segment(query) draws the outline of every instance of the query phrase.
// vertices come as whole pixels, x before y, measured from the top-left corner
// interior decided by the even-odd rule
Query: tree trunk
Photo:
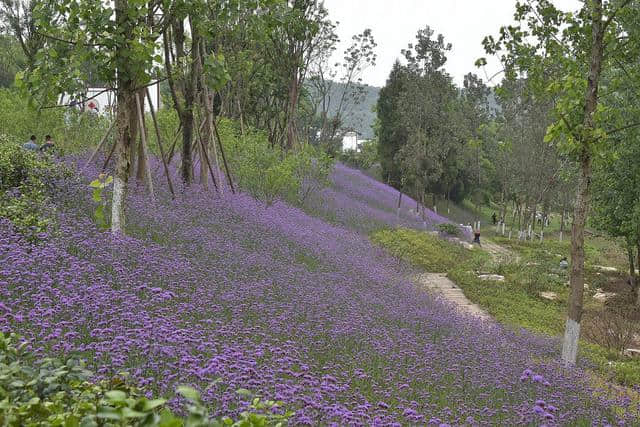
[[[154,199],[154,194],[152,176],[150,167],[147,143],[147,131],[144,119],[144,105],[142,95],[139,91],[136,95],[136,110],[139,122],[140,140],[140,145],[141,149],[139,152],[139,167],[142,166],[142,171],[138,170],[138,176],[142,175],[147,187],[147,190],[152,199]]]
[[[111,227],[112,233],[122,233],[125,227],[125,201],[127,193],[127,185],[131,167],[130,160],[130,147],[135,141],[135,125],[132,126],[131,116],[135,116],[135,101],[131,93],[124,93],[126,90],[120,90],[118,94],[118,107],[116,115],[117,128],[116,153],[116,162],[114,176],[112,203]]]
[[[637,281],[635,271],[635,261],[634,246],[631,241],[627,240],[627,252],[629,264],[629,283],[632,290],[633,298],[634,302],[638,302],[638,294]]]
[[[537,205],[534,205],[532,213],[532,230],[535,231],[537,222]]]
[[[129,176],[131,172],[131,155],[136,139],[137,118],[135,96],[135,83],[132,77],[134,72],[126,67],[132,62],[118,56],[118,50],[116,56],[116,61],[121,61],[123,66],[118,69],[116,123],[117,134],[114,146],[116,153],[116,162],[114,174],[111,223],[111,231],[115,234],[122,233],[125,228],[125,203]],[[131,34],[134,24],[126,11],[128,4],[127,0],[114,0],[116,26],[127,36]]]
[[[585,95],[585,104],[583,125],[585,132],[578,141],[582,146],[580,160],[581,172],[577,194],[572,231],[572,236],[570,284],[571,290],[569,300],[568,316],[566,324],[562,353],[562,359],[565,363],[573,365],[577,362],[577,357],[584,289],[584,230],[588,213],[592,170],[590,146],[593,137],[590,133],[595,127],[593,116],[598,106],[598,90],[601,71],[604,46],[604,33],[602,0],[594,0],[592,4],[593,9],[592,20],[592,47],[587,91]]]
[[[299,86],[297,73],[299,72],[296,69],[295,74],[290,83],[289,94],[287,117],[286,131],[287,133],[286,148],[289,149],[293,148],[296,141],[295,120],[295,115],[297,110]]]
[[[200,173],[199,180],[204,189],[208,189],[208,185],[207,166],[205,158],[205,150],[208,150],[209,145],[208,140],[209,142],[208,130],[206,126],[203,130],[202,135],[200,135],[199,153],[200,161]]]
[[[181,158],[181,169],[183,182],[187,185],[190,185],[193,179],[192,170],[193,170],[192,165],[193,160],[192,155],[193,127],[193,100],[187,101],[185,96],[185,104],[191,103],[191,106],[185,105],[181,119],[183,126],[183,140]]]

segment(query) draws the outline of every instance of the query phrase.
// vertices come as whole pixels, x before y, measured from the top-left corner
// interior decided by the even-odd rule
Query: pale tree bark
[[[562,351],[562,359],[565,363],[573,365],[577,362],[578,345],[580,333],[580,326],[583,310],[584,278],[584,230],[588,213],[592,168],[592,161],[590,148],[592,137],[589,132],[595,128],[594,115],[598,106],[598,91],[603,59],[605,26],[603,20],[603,7],[602,0],[593,0],[592,5],[592,36],[590,66],[587,90],[585,96],[585,104],[583,124],[586,136],[582,135],[578,141],[581,145],[580,164],[581,169],[579,185],[578,186],[572,231],[572,238],[569,306]]]
[[[114,174],[114,179],[112,207],[111,229],[113,233],[119,233],[123,232],[126,224],[125,217],[125,203],[127,192],[129,176],[132,169],[130,159],[131,147],[135,145],[136,137],[137,120],[136,95],[132,82],[120,81],[118,87],[118,106],[116,115],[117,137],[115,148],[116,162]]]
[[[127,58],[120,58],[116,58],[122,65],[118,71],[117,86],[117,100],[116,123],[117,134],[114,146],[116,161],[114,176],[112,206],[111,229],[113,234],[123,233],[126,224],[125,215],[125,202],[127,194],[129,177],[132,170],[131,163],[131,156],[134,151],[137,133],[138,119],[136,100],[136,85],[131,76],[135,75],[133,70],[127,68],[130,63]],[[123,34],[132,34],[135,23],[127,14],[128,0],[115,0],[116,27],[123,30]]]

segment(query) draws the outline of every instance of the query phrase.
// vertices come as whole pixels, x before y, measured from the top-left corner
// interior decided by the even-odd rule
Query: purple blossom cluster
[[[195,186],[172,200],[162,188],[162,176],[155,176],[158,193],[153,203],[145,194],[129,193],[127,237],[99,232],[90,219],[91,203],[85,183],[98,172],[90,169],[82,182],[58,186],[59,227],[36,246],[23,239],[6,221],[0,223],[0,330],[20,332],[39,355],[82,355],[101,378],[126,371],[136,383],[157,395],[169,395],[179,383],[201,388],[205,401],[219,414],[235,414],[250,404],[234,391],[243,387],[268,398],[284,401],[295,412],[294,425],[454,425],[577,424],[600,420],[612,423],[631,423],[638,404],[595,389],[583,371],[557,365],[558,343],[548,338],[511,330],[459,314],[447,304],[405,279],[410,271],[354,230],[332,224],[280,202],[268,207],[245,194],[207,192]],[[345,211],[355,212],[362,208],[358,197],[392,201],[393,195],[387,187],[371,184],[369,189],[343,202]],[[521,380],[525,368],[531,369],[530,375]],[[338,165],[338,173],[352,173]]]
[[[360,171],[337,163],[331,176],[331,186],[323,190],[321,196],[315,200],[314,206],[315,212],[322,212],[327,217],[342,225],[367,232],[381,227],[398,226],[425,230],[433,230],[435,226],[448,220],[428,209],[424,209],[424,217],[418,203],[413,199],[405,194],[401,197],[399,210],[398,205],[400,193],[395,189],[372,178]]]

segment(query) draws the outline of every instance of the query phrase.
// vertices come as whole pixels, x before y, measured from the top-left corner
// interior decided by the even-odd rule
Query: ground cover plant
[[[600,392],[580,369],[566,369],[557,364],[558,348],[556,341],[464,317],[405,278],[413,272],[351,229],[331,224],[279,201],[269,207],[247,195],[193,191],[181,193],[173,202],[156,177],[158,192],[155,203],[142,194],[130,193],[127,237],[100,232],[91,218],[92,205],[89,183],[98,173],[89,169],[86,176],[59,189],[59,230],[36,245],[27,241],[6,221],[0,224],[0,330],[18,332],[28,340],[27,347],[37,355],[76,355],[86,360],[100,381],[126,370],[134,383],[158,397],[170,397],[177,384],[196,386],[215,416],[239,414],[252,403],[234,391],[243,387],[269,399],[280,400],[294,411],[293,424],[434,424],[580,424],[630,422],[637,409],[631,401]]]

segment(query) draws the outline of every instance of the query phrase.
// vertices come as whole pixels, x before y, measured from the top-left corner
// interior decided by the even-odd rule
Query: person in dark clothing
[[[497,223],[497,216],[495,212],[492,215],[492,219],[493,225],[496,225]]]
[[[481,245],[480,240],[480,230],[476,229],[475,231],[474,229],[474,238],[473,243],[476,244]]]
[[[51,150],[55,147],[55,145],[50,135],[46,135],[44,144],[39,148],[39,151],[43,152],[47,152]]]

